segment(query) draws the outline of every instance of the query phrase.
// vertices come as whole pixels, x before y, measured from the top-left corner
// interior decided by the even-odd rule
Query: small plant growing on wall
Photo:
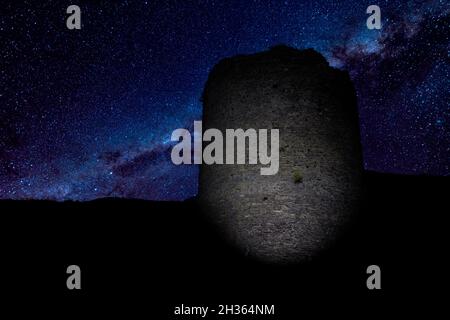
[[[303,177],[302,173],[298,170],[294,170],[293,175],[293,179],[294,183],[299,184],[297,183],[302,183],[303,181]]]

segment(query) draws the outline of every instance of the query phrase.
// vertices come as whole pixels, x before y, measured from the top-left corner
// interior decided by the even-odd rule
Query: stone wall
[[[223,60],[214,67],[206,84],[203,97],[204,108],[203,129],[216,128],[225,133],[225,129],[280,129],[280,168],[278,174],[271,176],[260,175],[260,165],[202,165],[200,172],[199,201],[213,221],[219,225],[226,238],[247,254],[265,261],[278,262],[308,261],[338,237],[339,233],[358,209],[361,187],[362,161],[355,91],[347,73],[331,68],[320,54],[311,49],[300,51],[284,46],[277,46],[269,51],[247,56],[239,56]]]

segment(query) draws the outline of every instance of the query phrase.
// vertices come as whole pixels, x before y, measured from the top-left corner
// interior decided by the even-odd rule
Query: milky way
[[[193,121],[201,118],[201,94],[209,71],[221,58],[264,50],[281,43],[298,48],[313,48],[323,54],[333,66],[349,71],[357,90],[365,167],[370,170],[408,174],[450,175],[449,28],[450,9],[446,1],[378,1],[382,15],[382,30],[368,30],[366,24],[368,3],[348,1],[246,1],[200,1],[194,4],[183,1],[101,1],[94,3],[79,2],[82,13],[82,30],[68,30],[65,25],[66,9],[73,2],[57,1],[11,1],[1,3],[0,36],[1,60],[0,97],[0,198],[22,199],[87,200],[102,197],[123,197],[159,200],[181,200],[196,195],[198,168],[194,166],[174,166],[170,160],[170,135],[175,128],[192,126]]]

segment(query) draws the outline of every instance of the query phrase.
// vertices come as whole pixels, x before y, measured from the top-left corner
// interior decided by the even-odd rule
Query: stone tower
[[[202,165],[200,172],[199,201],[206,212],[222,231],[226,239],[234,244],[246,254],[270,262],[292,262],[308,260],[337,239],[340,232],[358,209],[361,190],[362,161],[355,91],[347,73],[330,67],[327,62],[319,53],[310,49],[302,51],[279,45],[266,52],[245,56],[238,56],[223,60],[214,67],[210,74],[204,90],[203,129],[216,128],[225,133],[225,129],[279,129],[280,139],[280,165],[278,174],[271,176],[260,175],[261,165]]]

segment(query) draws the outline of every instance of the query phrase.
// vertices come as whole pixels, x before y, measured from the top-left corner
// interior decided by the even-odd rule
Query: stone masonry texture
[[[261,165],[202,165],[200,172],[199,201],[213,222],[219,226],[226,240],[233,244],[245,254],[265,262],[284,263],[307,261],[319,254],[336,240],[359,210],[361,194],[363,165],[358,123],[357,105],[355,91],[347,73],[330,67],[325,58],[312,49],[298,50],[284,46],[277,46],[265,52],[244,56],[238,56],[222,60],[211,71],[203,93],[203,129],[216,128],[225,133],[225,129],[280,129],[280,168],[278,174],[271,176],[260,175]]]

